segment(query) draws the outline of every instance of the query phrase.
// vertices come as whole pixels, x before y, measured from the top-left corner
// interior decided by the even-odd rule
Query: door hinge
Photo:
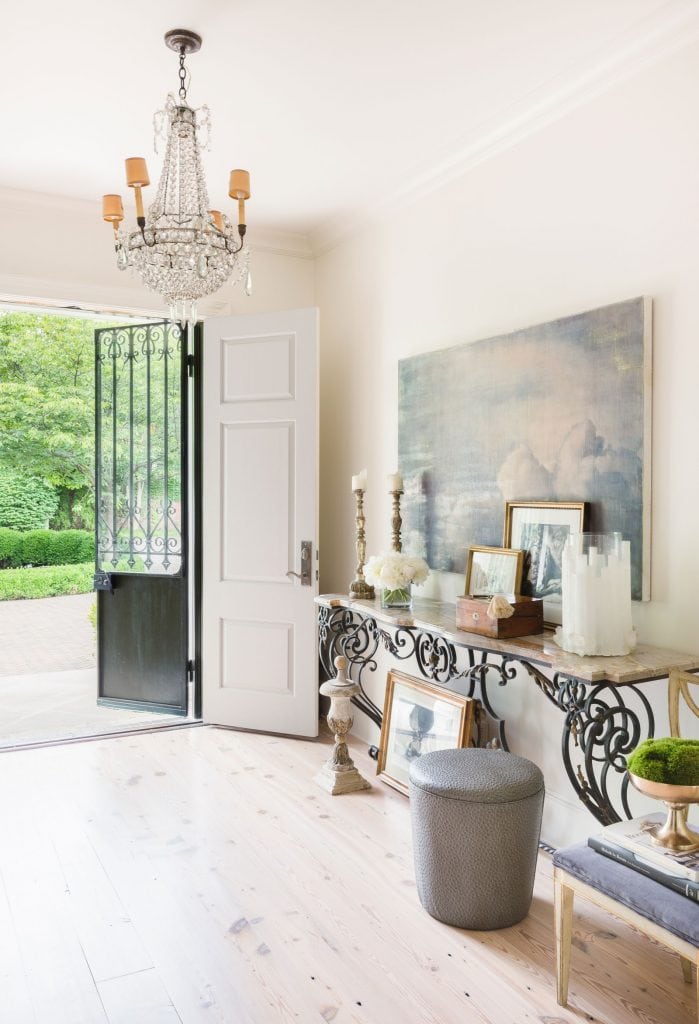
[[[195,661],[190,658],[187,662],[187,677],[188,681],[193,681],[195,677]]]
[[[187,373],[190,378],[194,376],[195,358],[193,354],[187,354],[186,359]]]

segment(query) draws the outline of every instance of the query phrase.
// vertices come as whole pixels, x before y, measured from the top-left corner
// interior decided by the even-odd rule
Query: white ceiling
[[[203,50],[188,60],[192,76],[189,98],[193,105],[209,104],[213,116],[213,146],[204,161],[213,205],[227,208],[227,175],[232,166],[251,170],[253,195],[248,212],[251,236],[255,225],[304,234],[321,243],[365,211],[392,202],[395,197],[455,173],[619,76],[681,44],[699,31],[699,0],[431,0],[141,0],[31,0],[5,7],[1,67],[4,81],[3,126],[7,144],[0,158],[0,186],[96,200],[105,192],[124,192],[123,158],[146,155],[154,182],[161,166],[152,149],[152,114],[177,87],[177,56],[163,46],[163,32],[174,27],[190,27],[204,36]]]

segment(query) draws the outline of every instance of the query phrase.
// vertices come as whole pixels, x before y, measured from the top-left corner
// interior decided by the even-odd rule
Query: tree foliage
[[[12,469],[0,467],[0,526],[22,531],[39,530],[46,527],[57,508],[59,499],[55,488],[37,478]]]
[[[94,490],[94,336],[96,322],[77,318],[16,312],[0,313],[0,468],[28,473],[57,489],[63,510],[60,525],[90,525],[92,512],[84,498]],[[75,510],[76,499],[83,504]]]

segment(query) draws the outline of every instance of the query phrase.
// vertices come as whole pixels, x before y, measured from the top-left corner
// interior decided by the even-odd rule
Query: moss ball
[[[699,740],[666,737],[657,739],[649,739],[640,744],[628,759],[627,766],[629,771],[636,776],[655,782],[676,785],[699,785]]]

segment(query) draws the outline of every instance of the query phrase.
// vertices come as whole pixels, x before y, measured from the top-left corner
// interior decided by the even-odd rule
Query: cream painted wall
[[[321,590],[345,591],[353,573],[353,509],[349,477],[367,465],[368,552],[383,549],[389,538],[389,502],[384,479],[397,463],[397,363],[400,358],[486,337],[643,294],[654,297],[653,485],[652,512],[652,602],[634,606],[634,619],[643,641],[699,654],[698,432],[699,332],[699,134],[695,126],[699,100],[699,50],[694,44],[489,160],[412,207],[401,209],[317,259],[317,295],[322,324],[321,443],[322,501],[321,542]],[[595,822],[574,797],[561,766],[559,748],[562,717],[524,677],[496,693],[499,711],[509,720],[510,747],[542,764],[549,789],[543,836],[558,845],[595,831]],[[433,577],[429,592],[453,599],[463,583],[458,576]],[[663,683],[647,687],[657,709],[659,732],[666,730]],[[382,699],[385,661],[372,684],[374,699]],[[374,728],[359,714],[354,729],[375,740]]]
[[[110,227],[102,222],[99,202],[92,203],[60,197],[0,189],[0,298],[51,300],[78,305],[160,315],[166,312],[161,299],[146,289],[130,271],[121,272],[116,268]],[[267,311],[310,306],[314,301],[314,264],[306,241],[298,236],[280,236],[251,228],[253,255],[253,293],[246,297],[240,285],[228,285],[210,299],[200,302],[200,315]]]

